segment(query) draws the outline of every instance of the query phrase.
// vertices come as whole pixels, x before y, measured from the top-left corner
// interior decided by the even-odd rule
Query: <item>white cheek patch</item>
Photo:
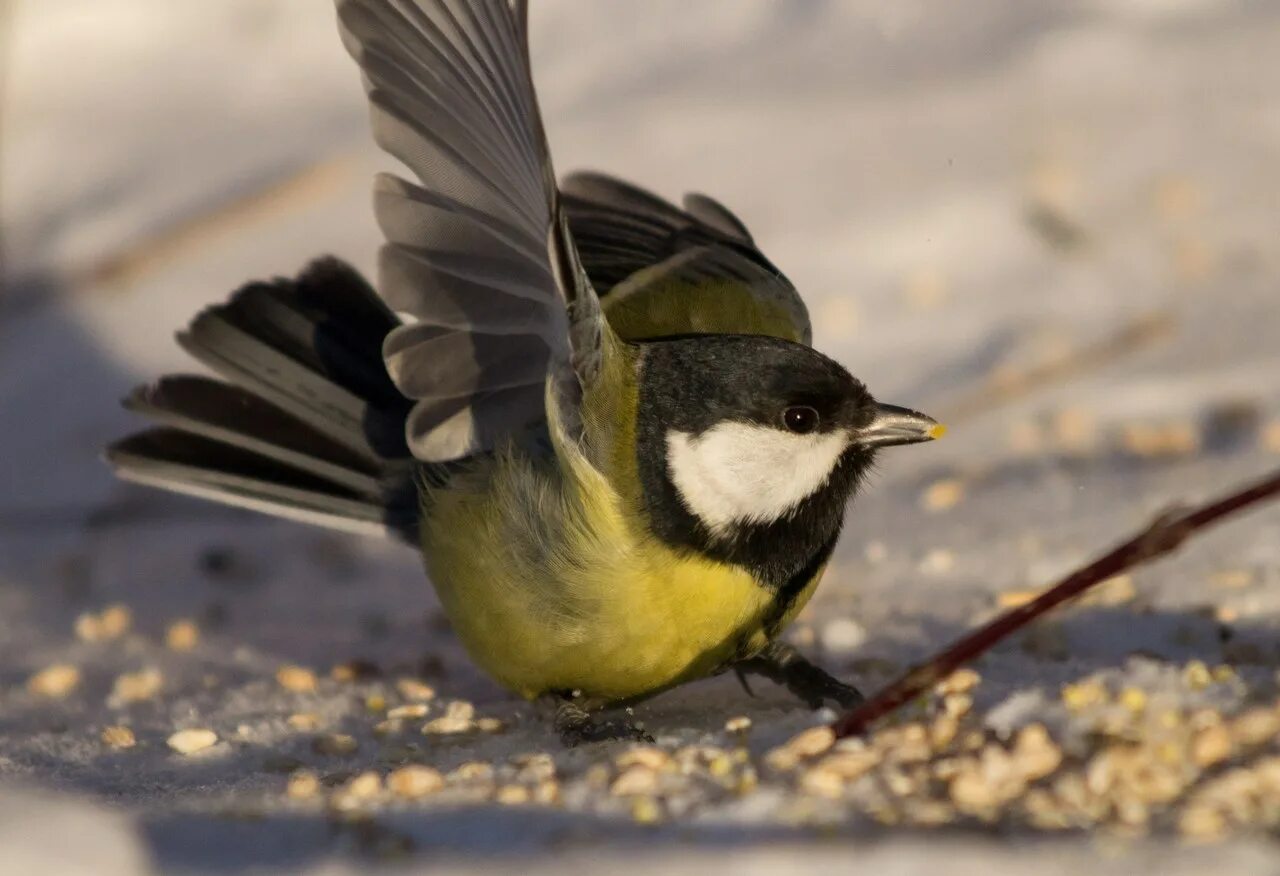
[[[698,435],[670,430],[666,435],[669,474],[687,508],[714,532],[721,535],[732,523],[768,523],[782,518],[825,484],[851,440],[847,432],[796,434],[768,426],[737,422],[724,422]]]

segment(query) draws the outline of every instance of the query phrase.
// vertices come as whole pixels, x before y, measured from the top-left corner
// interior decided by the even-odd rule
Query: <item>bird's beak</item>
[[[854,442],[865,447],[881,447],[919,443],[939,438],[946,432],[945,427],[926,415],[906,408],[884,404],[877,404],[872,422],[854,433]]]

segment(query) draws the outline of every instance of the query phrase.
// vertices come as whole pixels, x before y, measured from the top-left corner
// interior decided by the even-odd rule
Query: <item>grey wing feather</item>
[[[420,184],[382,175],[375,185],[375,212],[387,241],[379,257],[379,289],[386,303],[407,322],[387,337],[383,356],[395,386],[416,403],[405,430],[414,457],[439,463],[483,451],[544,418],[547,377],[570,390],[553,396],[572,403],[598,357],[602,316],[585,272],[571,268],[578,260],[567,227],[556,221],[558,197],[529,70],[525,3],[511,5],[501,0],[336,0],[344,42],[364,73],[376,142],[412,170]],[[574,411],[562,411],[564,422],[574,422]]]

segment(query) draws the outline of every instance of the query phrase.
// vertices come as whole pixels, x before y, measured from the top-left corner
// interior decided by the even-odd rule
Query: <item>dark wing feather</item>
[[[757,248],[743,222],[724,206],[708,196],[695,193],[686,195],[681,209],[654,194],[625,181],[592,171],[570,174],[561,184],[564,207],[587,274],[604,300],[610,325],[625,339],[711,331],[773,334],[806,343],[811,339],[808,313],[793,285]]]

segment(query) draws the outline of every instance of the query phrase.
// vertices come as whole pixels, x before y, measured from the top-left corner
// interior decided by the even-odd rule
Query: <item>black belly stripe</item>
[[[831,556],[839,536],[838,530],[813,555],[806,564],[777,589],[763,624],[767,638],[772,641],[781,631],[782,621],[801,593]]]

